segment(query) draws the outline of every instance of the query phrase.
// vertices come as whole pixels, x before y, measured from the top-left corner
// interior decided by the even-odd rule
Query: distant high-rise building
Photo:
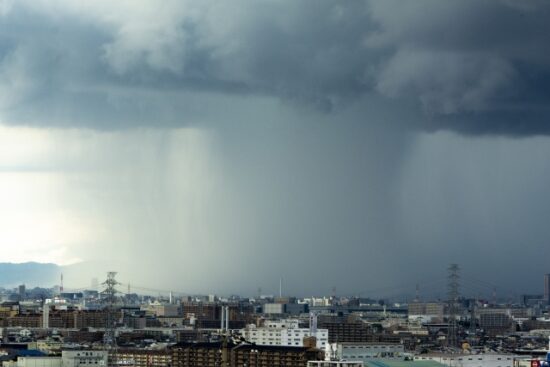
[[[91,283],[91,289],[97,291],[99,287],[99,283],[97,278],[93,277],[95,278],[92,278]]]
[[[550,274],[545,274],[544,279],[544,299],[546,302],[546,303],[550,304]]]
[[[49,305],[45,303],[43,304],[42,319],[42,326],[44,329],[48,329],[49,327],[49,321],[50,305]]]
[[[19,285],[18,290],[19,296],[23,299],[25,297],[26,293],[26,288],[25,284],[21,284],[23,285]]]

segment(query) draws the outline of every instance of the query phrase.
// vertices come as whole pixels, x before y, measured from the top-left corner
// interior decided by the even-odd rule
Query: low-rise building
[[[100,367],[108,365],[108,352],[103,350],[63,350],[62,353],[62,367]]]
[[[263,306],[263,313],[266,314],[273,314],[277,315],[284,314],[285,312],[285,304],[281,303],[265,303]]]
[[[361,361],[308,361],[307,367],[364,367],[364,363]]]
[[[17,357],[17,367],[62,367],[62,361],[60,357]]]
[[[414,361],[434,361],[447,366],[458,367],[513,367],[515,366],[514,362],[517,356],[506,354],[428,354],[424,355],[420,355],[414,356]]]

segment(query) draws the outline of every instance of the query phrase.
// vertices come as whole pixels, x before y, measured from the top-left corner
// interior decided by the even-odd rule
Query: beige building
[[[409,320],[418,320],[423,322],[442,321],[444,317],[445,313],[445,303],[429,302],[413,302],[408,305],[408,316]]]
[[[134,349],[120,349],[116,354],[114,362],[118,365],[124,366],[143,367],[168,367],[172,365],[172,355],[170,351],[166,350],[156,350]]]
[[[107,366],[108,362],[108,352],[100,350],[66,350],[62,352],[62,367],[101,367]]]
[[[160,317],[177,317],[181,316],[181,311],[179,305],[154,303],[146,306],[144,310],[148,313]]]
[[[63,344],[61,341],[55,340],[41,340],[31,343],[29,343],[28,348],[31,349],[38,350],[45,353],[50,354],[59,353]]]
[[[17,362],[17,367],[62,367],[62,362],[60,357],[18,357]]]

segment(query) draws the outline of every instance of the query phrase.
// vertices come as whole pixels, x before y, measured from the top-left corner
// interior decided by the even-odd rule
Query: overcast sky
[[[463,268],[465,294],[489,294],[494,283],[502,294],[542,292],[542,274],[549,272],[550,207],[550,4],[546,1],[471,0],[363,1],[146,1],[0,0],[0,242],[3,262],[41,261],[67,265],[66,285],[87,286],[92,277],[103,278],[105,270],[118,270],[119,280],[153,288],[209,293],[277,293],[280,277],[284,278],[284,293],[302,295],[339,293],[375,296],[414,291],[416,282],[426,294],[431,287],[443,292],[446,267],[453,261]]]

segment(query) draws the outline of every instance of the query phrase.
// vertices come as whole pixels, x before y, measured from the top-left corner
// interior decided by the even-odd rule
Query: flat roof
[[[444,365],[434,361],[409,361],[401,360],[379,359],[375,359],[371,360],[367,360],[364,367],[441,367],[446,365]]]

